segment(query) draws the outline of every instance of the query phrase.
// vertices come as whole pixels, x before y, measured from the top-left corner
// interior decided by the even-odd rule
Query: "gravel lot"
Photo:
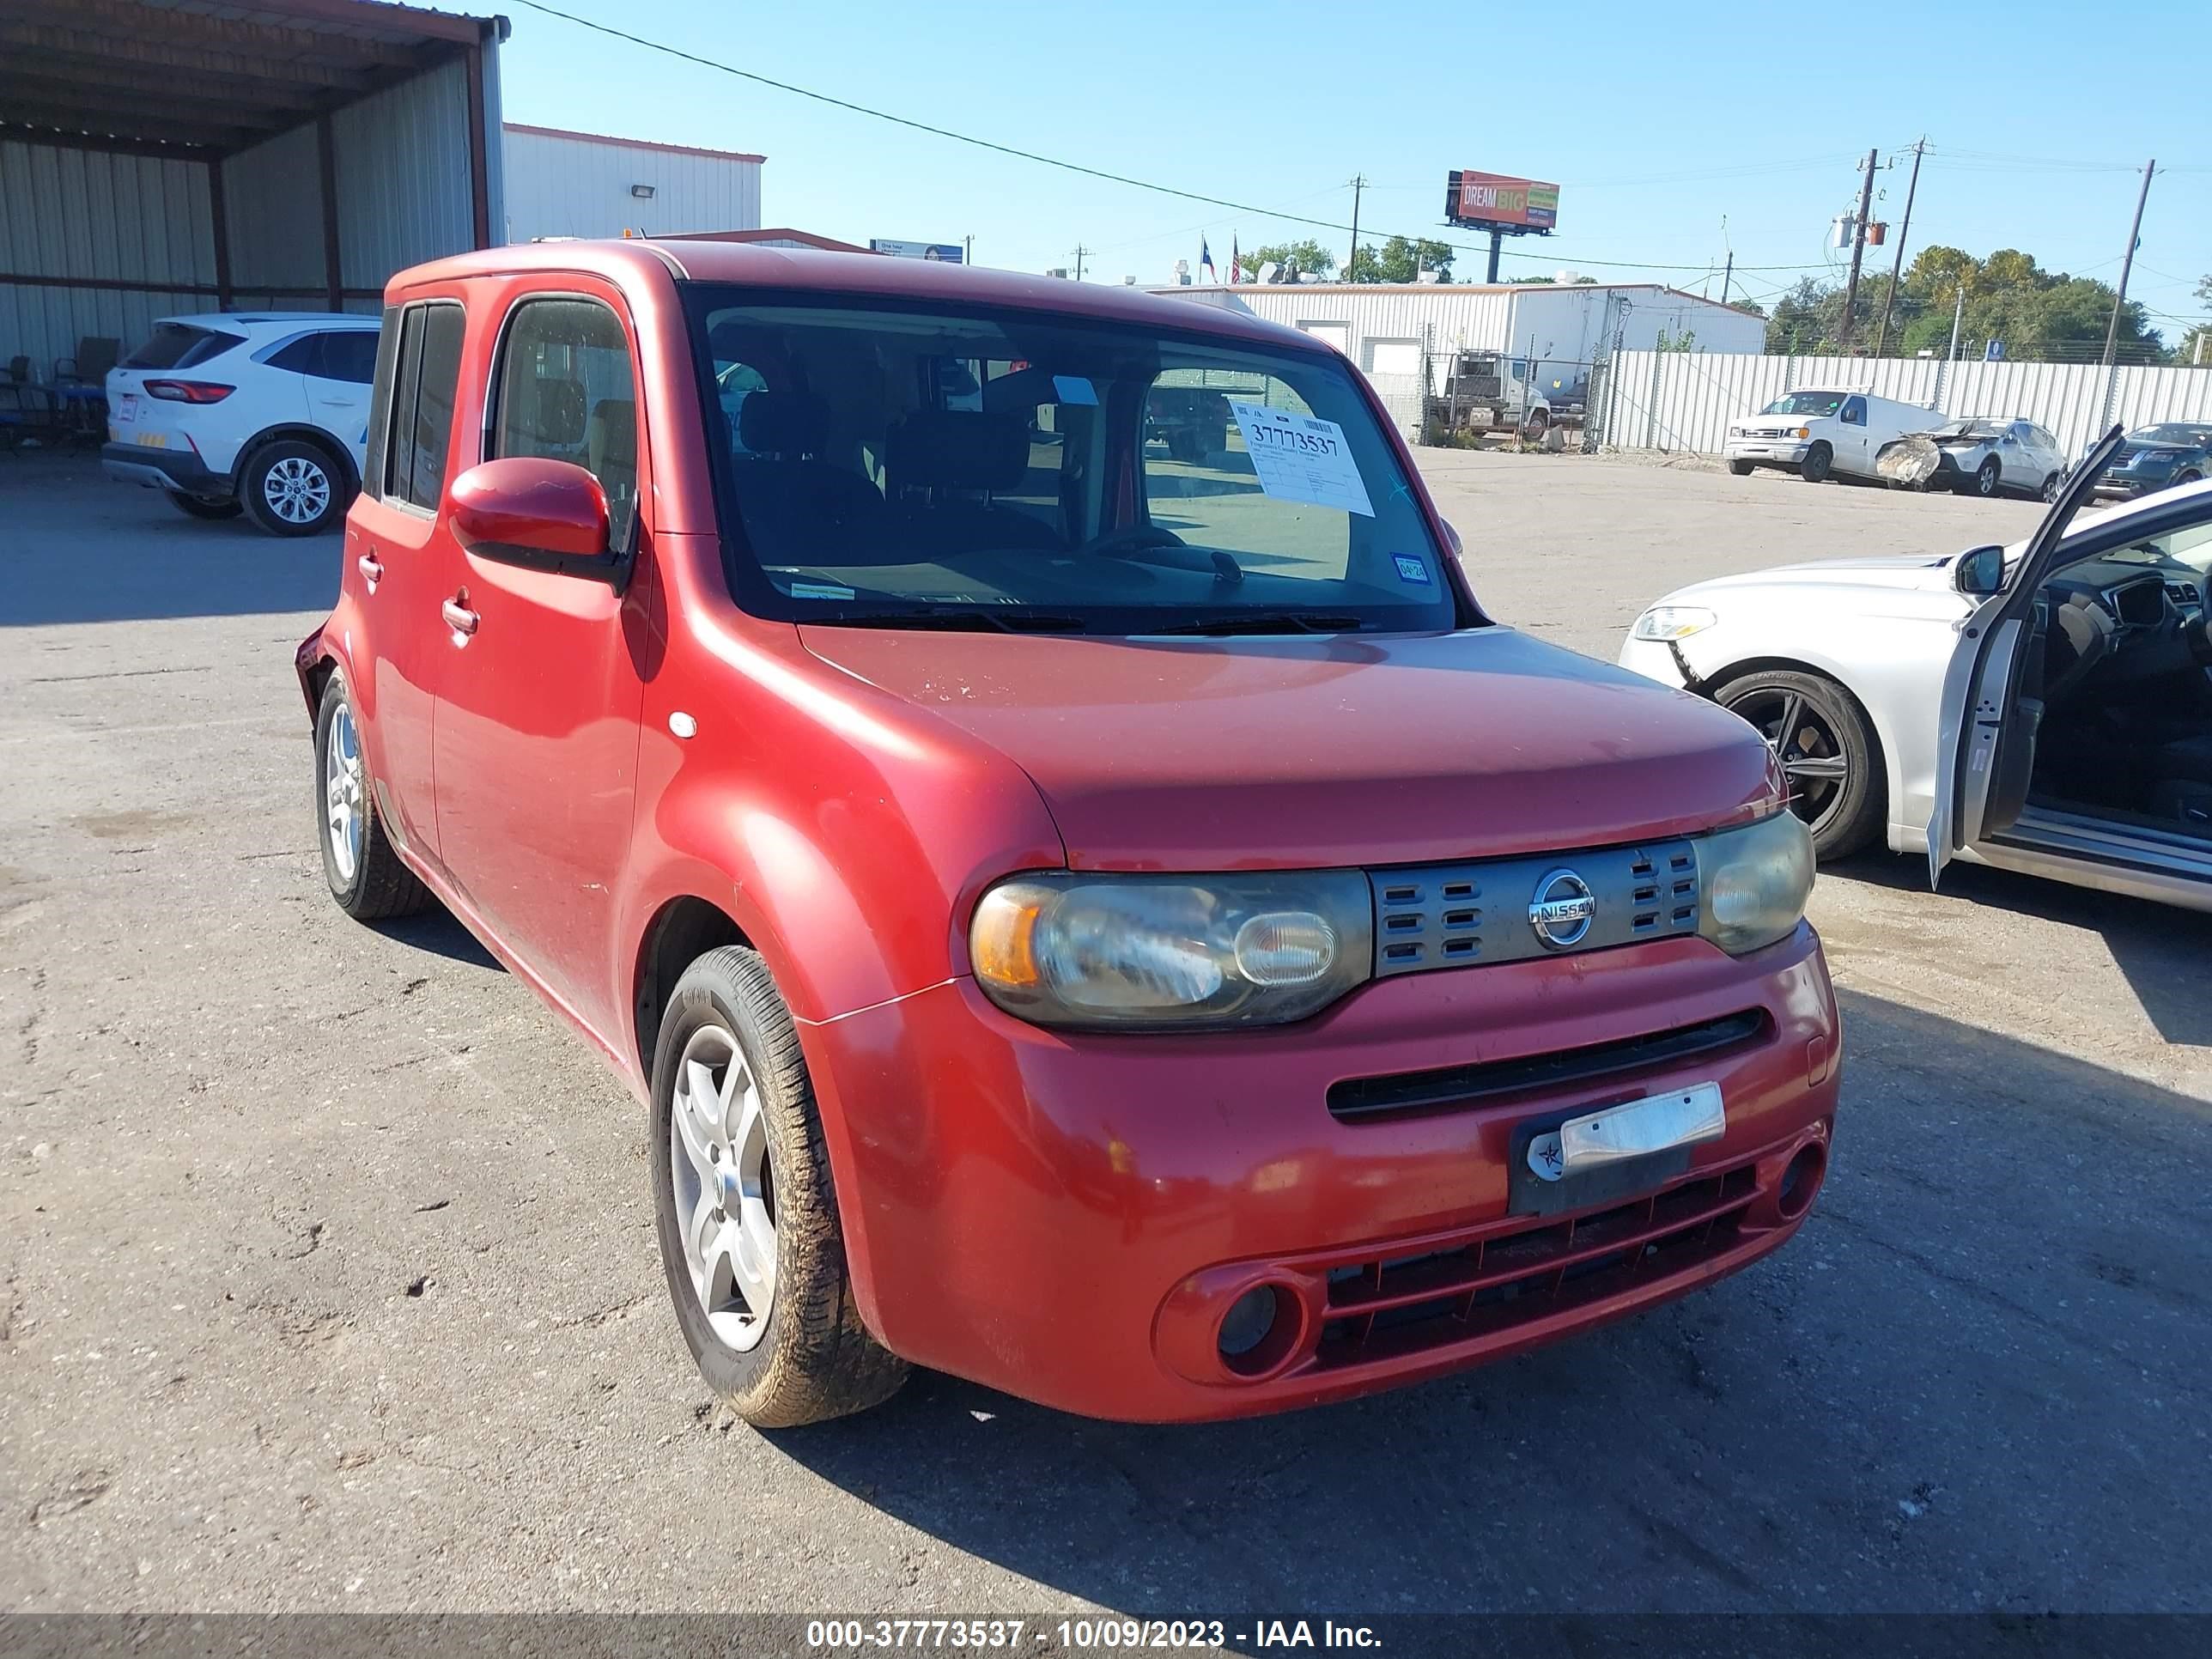
[[[1792,1248],[1711,1292],[1547,1352],[1419,1389],[1285,1419],[1193,1430],[1080,1422],[933,1376],[864,1420],[768,1437],[720,1418],[663,1308],[637,1109],[608,1073],[449,920],[357,927],[328,902],[313,846],[308,732],[289,657],[335,585],[337,542],[286,543],[180,517],[151,493],[104,483],[86,459],[0,454],[0,1607],[14,1609],[739,1609],[1037,1613],[1091,1605],[1149,1613],[1607,1610],[2185,1609],[2212,1608],[2212,920],[1966,868],[1929,895],[1922,866],[1882,855],[1824,876],[1814,900],[1850,1024],[1838,1160],[1820,1206]],[[1438,453],[1429,470],[1494,612],[1607,659],[1641,605],[1680,580],[1785,559],[2014,538],[2039,509],[1603,460]]]

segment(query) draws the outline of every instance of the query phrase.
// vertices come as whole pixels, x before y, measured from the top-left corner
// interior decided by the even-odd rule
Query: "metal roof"
[[[419,74],[505,31],[503,21],[369,0],[273,0],[268,3],[231,4],[217,0],[8,0],[0,9],[0,137],[209,159],[234,153]]]

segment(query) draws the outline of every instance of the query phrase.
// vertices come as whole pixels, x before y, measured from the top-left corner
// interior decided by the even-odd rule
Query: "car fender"
[[[1769,617],[1754,624],[1724,621],[1681,641],[1683,659],[1698,678],[1693,689],[1709,698],[1720,686],[1749,672],[1765,669],[1800,669],[1820,674],[1844,687],[1865,712],[1880,748],[1885,783],[1888,836],[1893,848],[1909,852],[1912,830],[1924,836],[1935,769],[1936,693],[1940,690],[1941,663],[1936,663],[1933,688],[1921,684],[1926,678],[1911,656],[1875,662],[1844,658],[1835,648],[1836,629],[1825,624],[1816,604],[1802,617]],[[1694,594],[1675,602],[1698,604]]]
[[[239,446],[231,471],[232,487],[235,490],[255,453],[268,444],[291,439],[308,442],[336,455],[349,492],[358,490],[362,485],[360,467],[345,441],[326,428],[307,422],[283,422],[264,428]]]

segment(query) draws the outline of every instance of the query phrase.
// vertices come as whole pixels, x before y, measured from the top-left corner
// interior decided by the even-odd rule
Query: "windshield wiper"
[[[1274,612],[1224,613],[1186,622],[1158,626],[1140,625],[1131,631],[1140,635],[1221,635],[1254,634],[1328,634],[1360,631],[1364,625],[1359,617],[1336,613],[1286,611]]]
[[[797,619],[800,623],[947,631],[1003,631],[1012,633],[1079,633],[1085,631],[1085,621],[1078,617],[1006,607],[939,605],[894,610],[847,611]]]

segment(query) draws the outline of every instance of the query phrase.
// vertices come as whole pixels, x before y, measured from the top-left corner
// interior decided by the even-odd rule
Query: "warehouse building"
[[[1671,347],[1707,353],[1759,353],[1765,347],[1765,319],[1755,313],[1656,284],[1565,283],[1492,285],[1422,283],[1411,284],[1300,283],[1176,286],[1156,291],[1202,303],[1234,308],[1327,339],[1364,371],[1408,434],[1420,431],[1425,399],[1444,398],[1463,353],[1492,353],[1506,359],[1505,402],[1523,381],[1569,411],[1578,412],[1594,362],[1607,350]]]
[[[9,0],[0,10],[0,362],[20,357],[32,379],[46,378],[58,362],[95,381],[105,354],[140,342],[160,315],[244,308],[374,310],[387,276],[407,264],[497,241],[503,222],[498,54],[506,21],[362,0],[274,0],[203,9],[141,0]]]
[[[626,231],[654,236],[700,228],[750,232],[761,227],[761,155],[509,123],[504,127],[506,242],[525,242],[544,237],[615,237]]]

